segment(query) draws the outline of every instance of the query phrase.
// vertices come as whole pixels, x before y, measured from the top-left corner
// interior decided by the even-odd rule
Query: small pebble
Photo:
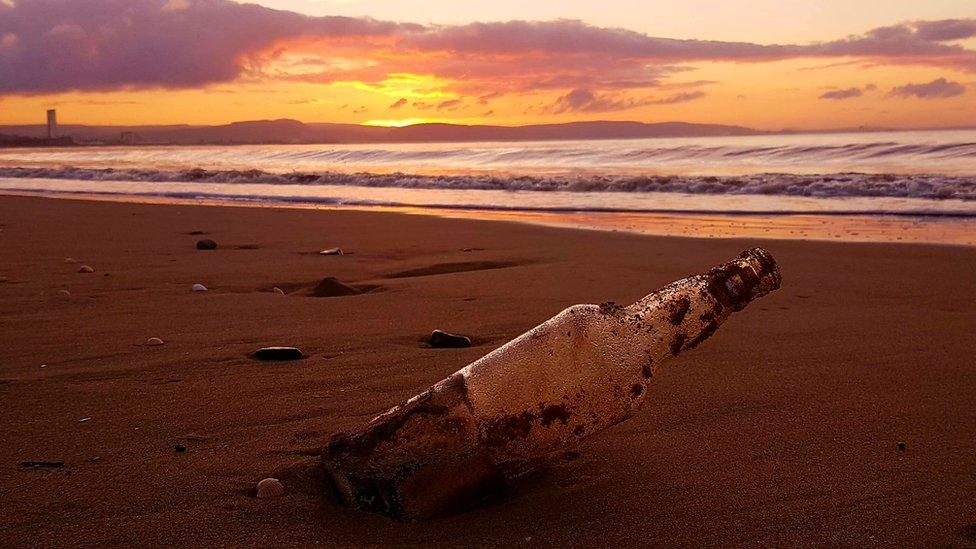
[[[339,256],[343,255],[343,252],[341,248],[332,248],[330,249],[326,249],[319,252],[319,255],[339,255]]]
[[[175,452],[180,453],[184,453],[188,450],[186,446],[181,444],[177,444],[174,449],[175,449]]]
[[[208,288],[202,284],[197,283],[192,286],[192,291],[195,292],[204,292],[208,291]]]
[[[64,260],[65,265],[66,264],[73,264],[77,263],[77,260],[69,257]]]
[[[41,367],[39,368],[43,368],[42,369],[47,367],[47,365],[46,364],[43,364],[39,366]]]
[[[281,295],[286,295],[284,291],[282,289],[278,287],[274,287],[273,290],[274,293]]]
[[[146,344],[148,346],[159,346],[164,345],[164,341],[157,337],[151,337],[147,339]]]
[[[199,250],[213,250],[217,249],[218,245],[214,240],[208,239],[201,239],[196,244],[196,248]]]
[[[253,357],[260,360],[279,361],[299,360],[305,357],[304,353],[299,349],[292,347],[268,347],[259,349],[253,353]]]
[[[93,273],[95,269],[90,266],[86,265],[82,265],[77,272],[82,273]]]
[[[59,290],[58,295],[64,297],[70,297],[71,295],[70,291],[62,289],[63,290]]]
[[[278,479],[272,478],[266,478],[259,482],[256,487],[256,497],[263,499],[277,498],[284,495],[285,491],[284,487]]]
[[[904,441],[899,441],[897,444],[897,446],[898,450],[903,451],[905,450],[907,445],[906,444]]]
[[[439,330],[434,330],[429,339],[430,345],[435,348],[465,348],[471,346],[471,340],[467,337],[446,332]]]
[[[81,418],[83,419],[79,420],[79,423],[83,423],[82,424],[90,422],[92,419],[91,417],[87,417],[85,418]]]

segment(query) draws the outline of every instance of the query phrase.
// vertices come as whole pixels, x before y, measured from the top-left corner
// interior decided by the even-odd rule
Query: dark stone
[[[60,468],[64,467],[64,461],[25,461],[21,463],[21,467],[30,468]]]
[[[897,446],[898,450],[903,451],[906,449],[906,443],[903,441],[899,441],[897,444]]]
[[[467,337],[453,334],[438,330],[434,330],[429,339],[429,344],[435,348],[465,348],[471,346],[471,340]]]
[[[201,239],[196,244],[196,248],[199,250],[213,250],[217,249],[218,245],[214,240],[208,239]]]
[[[275,361],[280,361],[299,360],[305,358],[304,353],[299,349],[292,347],[267,347],[259,349],[253,353],[253,357],[260,360]]]
[[[174,449],[175,449],[175,452],[180,453],[184,453],[188,450],[186,446],[181,444],[177,444]]]

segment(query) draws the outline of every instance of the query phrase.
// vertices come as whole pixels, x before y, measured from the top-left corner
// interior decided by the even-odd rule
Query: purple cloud
[[[406,98],[401,98],[389,106],[389,109],[398,109],[406,105],[408,102]]]
[[[649,100],[647,104],[663,105],[674,104],[692,101],[705,97],[706,93],[702,91],[694,91],[692,92],[688,92],[680,93],[670,96],[664,98]]]
[[[567,112],[602,112],[623,110],[637,106],[632,100],[620,100],[607,96],[600,96],[587,89],[575,89],[559,98],[547,109],[555,114]]]
[[[966,20],[903,24],[873,29],[862,35],[834,41],[804,45],[765,45],[743,42],[659,38],[624,29],[596,27],[577,20],[563,20],[540,22],[516,21],[432,27],[404,38],[400,47],[429,51],[445,51],[464,54],[515,54],[529,52],[544,52],[552,54],[594,54],[677,61],[706,60],[773,60],[800,57],[869,56],[897,57],[975,54],[961,46],[940,43],[947,31],[934,30],[939,22],[958,30],[976,20]],[[939,39],[925,38],[933,35]]]
[[[622,98],[610,95],[603,95],[597,94],[587,89],[574,89],[565,95],[558,97],[554,104],[549,106],[544,110],[556,114],[567,112],[604,112],[625,110],[646,105],[660,105],[675,104],[694,100],[704,97],[705,93],[701,91],[697,91],[681,93],[662,98],[654,98],[636,99]]]
[[[934,99],[949,98],[961,95],[965,93],[966,87],[961,83],[949,81],[944,78],[939,78],[928,83],[920,84],[909,84],[894,88],[889,94],[893,96],[906,97],[912,97],[926,99]]]
[[[0,83],[0,93],[41,93],[74,90],[105,90],[126,87],[191,87],[236,79],[245,70],[248,56],[261,51],[284,39],[308,36],[376,36],[412,30],[420,27],[345,17],[312,17],[224,0],[28,0],[11,4],[0,1]]]
[[[924,40],[935,41],[949,41],[958,40],[976,37],[976,19],[955,20],[927,21],[915,22],[916,32],[918,37]]]
[[[860,88],[849,88],[847,89],[833,90],[826,92],[819,96],[820,99],[835,100],[842,100],[860,97],[864,94]]]
[[[367,18],[315,17],[223,0],[0,0],[0,94],[30,94],[154,87],[189,88],[246,77],[270,79],[283,78],[327,83],[339,80],[376,82],[395,72],[431,74],[456,80],[464,95],[481,96],[500,89],[522,91],[554,89],[578,95],[582,91],[660,87],[663,77],[689,68],[681,64],[703,60],[753,62],[809,57],[832,58],[867,58],[876,63],[915,63],[976,72],[976,51],[952,41],[976,37],[976,19],[913,22],[873,29],[861,35],[828,42],[798,45],[661,38],[619,28],[603,28],[572,20],[538,22],[516,21],[448,26],[385,22]],[[322,67],[321,73],[289,74],[287,70],[266,70],[268,60],[283,52],[300,54],[300,65]],[[628,101],[596,93],[584,108],[599,110],[626,108]],[[342,68],[329,61],[332,52],[337,56],[375,60],[368,67]],[[566,97],[566,108],[573,108],[573,98]]]

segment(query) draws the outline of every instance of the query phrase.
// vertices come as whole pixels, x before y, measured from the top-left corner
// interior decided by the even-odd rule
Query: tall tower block
[[[47,112],[47,135],[48,139],[52,139],[56,137],[57,129],[57,117],[55,109],[48,109]]]

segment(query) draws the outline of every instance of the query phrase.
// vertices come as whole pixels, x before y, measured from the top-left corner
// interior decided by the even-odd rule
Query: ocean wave
[[[976,201],[976,176],[921,174],[888,174],[840,173],[813,175],[770,173],[739,176],[656,176],[606,175],[554,176],[522,175],[429,175],[402,173],[349,173],[332,171],[275,173],[258,170],[209,170],[200,168],[176,170],[51,167],[14,167],[0,169],[0,178],[60,179],[90,181],[181,182],[217,183],[222,184],[323,185],[425,189],[554,192],[682,193],[712,195],[772,195],[822,198],[845,197],[877,197]]]
[[[221,202],[265,204],[292,204],[349,207],[405,207],[432,210],[503,212],[617,214],[719,215],[726,216],[789,216],[804,215],[834,217],[852,217],[875,216],[942,219],[976,219],[976,211],[945,211],[929,208],[889,209],[879,208],[871,209],[829,210],[794,208],[770,209],[675,208],[641,208],[586,206],[546,206],[469,203],[446,204],[434,202],[425,203],[308,195],[263,195],[197,191],[131,191],[87,190],[36,190],[4,187],[0,184],[0,191],[31,195],[44,195],[126,197],[158,198],[181,200],[211,200]]]

